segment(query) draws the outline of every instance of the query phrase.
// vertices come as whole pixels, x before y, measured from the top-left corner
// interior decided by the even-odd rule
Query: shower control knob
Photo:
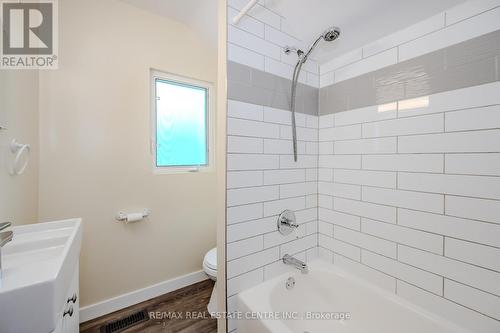
[[[279,216],[277,222],[278,231],[284,236],[288,235],[294,231],[292,230],[294,230],[300,226],[296,223],[296,218],[294,212],[290,210],[284,210]]]
[[[281,222],[283,224],[293,228],[298,228],[299,225],[294,222],[294,221],[289,219],[285,217],[284,216]]]

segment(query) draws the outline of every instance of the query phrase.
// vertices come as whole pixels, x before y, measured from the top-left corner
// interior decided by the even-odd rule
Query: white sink
[[[49,333],[55,329],[62,315],[67,299],[67,292],[78,264],[81,245],[81,219],[66,220],[13,227],[13,240],[2,248],[2,276],[0,282],[0,332],[32,332]]]

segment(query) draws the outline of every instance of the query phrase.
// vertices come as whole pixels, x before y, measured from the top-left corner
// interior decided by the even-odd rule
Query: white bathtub
[[[237,297],[239,314],[238,323],[238,333],[330,333],[472,333],[421,309],[393,294],[371,285],[329,263],[318,260],[309,264],[309,274],[303,274],[299,272],[285,274],[242,292]],[[286,290],[286,282],[289,277],[293,277],[296,283],[292,289]],[[335,319],[309,319],[312,311],[314,316],[328,316]],[[350,319],[341,320],[337,318],[350,313]],[[254,319],[258,316],[266,316],[274,319]],[[282,319],[286,316],[294,319]]]

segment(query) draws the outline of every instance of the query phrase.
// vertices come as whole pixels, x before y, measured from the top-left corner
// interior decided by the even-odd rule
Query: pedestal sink
[[[78,267],[81,244],[81,219],[75,219],[13,227],[13,240],[2,248],[2,267],[3,271],[0,283],[0,333],[46,333],[55,332],[74,333],[78,332],[78,310],[79,306],[78,283]]]

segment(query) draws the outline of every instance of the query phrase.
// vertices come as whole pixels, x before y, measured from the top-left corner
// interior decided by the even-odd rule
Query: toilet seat
[[[215,280],[217,276],[217,250],[218,249],[214,248],[209,251],[206,254],[203,261],[203,268],[206,274],[210,276],[211,278]]]
[[[206,254],[204,258],[204,266],[216,271],[217,269],[217,250],[218,249],[214,248],[209,251]]]
[[[217,278],[217,248],[214,248],[209,251],[206,254],[203,261],[203,269],[205,273],[209,276],[209,278],[216,282]],[[217,294],[216,290],[217,286],[217,283],[215,283],[207,308],[208,312],[213,316],[217,310]]]
[[[217,270],[212,269],[208,267],[205,264],[203,267],[205,273],[211,277],[215,279],[217,275]]]

